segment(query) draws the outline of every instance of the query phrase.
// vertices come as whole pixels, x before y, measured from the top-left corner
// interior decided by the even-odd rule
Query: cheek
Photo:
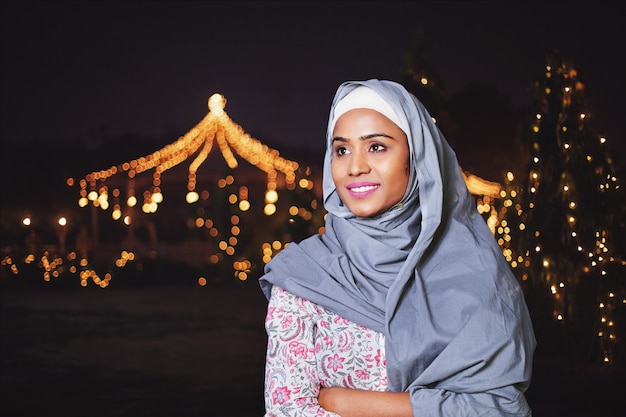
[[[410,175],[410,171],[408,167],[408,165],[404,170],[400,171],[397,171],[395,177],[395,181],[397,185],[398,193],[402,193],[404,195],[408,187]]]
[[[410,172],[408,164],[407,164],[403,167],[399,167],[399,166],[392,170],[389,170],[387,175],[394,178],[394,180],[400,183],[408,182],[408,177],[409,179]]]

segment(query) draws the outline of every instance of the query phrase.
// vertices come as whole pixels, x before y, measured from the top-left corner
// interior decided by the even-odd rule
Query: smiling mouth
[[[354,193],[362,193],[370,191],[375,189],[379,187],[375,185],[368,185],[366,186],[362,186],[351,188],[349,190]]]

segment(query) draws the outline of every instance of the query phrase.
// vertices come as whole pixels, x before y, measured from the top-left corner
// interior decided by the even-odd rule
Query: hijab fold
[[[467,189],[455,154],[420,101],[395,81],[373,80],[345,82],[339,87],[333,100],[326,135],[326,149],[323,168],[323,197],[327,215],[324,233],[287,246],[268,263],[260,280],[261,288],[268,300],[273,284],[322,306],[349,320],[384,334],[389,390],[410,392],[415,413],[424,412],[443,391],[472,395],[475,401],[495,401],[501,409],[500,414],[527,415],[529,409],[522,395],[529,383],[535,338],[521,289]],[[405,127],[410,149],[410,174],[408,187],[400,203],[380,215],[369,218],[357,217],[340,201],[331,176],[330,165],[333,154],[332,133],[334,110],[340,100],[360,85],[375,91],[387,102]],[[481,399],[477,393],[487,393],[487,399]]]

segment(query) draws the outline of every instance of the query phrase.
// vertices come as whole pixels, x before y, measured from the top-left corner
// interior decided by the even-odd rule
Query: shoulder
[[[316,321],[337,316],[333,312],[314,302],[294,294],[291,292],[281,287],[274,285],[272,288],[269,303],[269,308],[275,310],[273,311],[280,310],[286,312],[296,313],[301,316],[308,316]]]
[[[271,289],[271,295],[268,308],[269,316],[275,317],[288,315],[292,317],[296,316],[307,321],[311,320],[321,327],[332,327],[338,330],[344,330],[347,328],[357,328],[361,330],[374,332],[374,331],[353,322],[314,302],[296,295],[289,291],[275,285]]]

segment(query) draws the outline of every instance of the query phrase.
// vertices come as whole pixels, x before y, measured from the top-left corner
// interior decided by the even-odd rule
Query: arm
[[[268,340],[265,373],[265,387],[264,392],[266,417],[279,416],[283,417],[294,416],[339,417],[335,414],[324,410],[318,403],[318,397],[320,386],[320,380],[317,370],[317,360],[314,347],[314,337],[315,325],[313,321],[294,296],[278,287],[274,287],[269,302],[265,323]]]
[[[336,413],[344,417],[413,417],[409,393],[405,392],[387,392],[358,390],[347,388],[334,387],[336,388],[321,388],[318,400],[321,406],[325,409]]]

